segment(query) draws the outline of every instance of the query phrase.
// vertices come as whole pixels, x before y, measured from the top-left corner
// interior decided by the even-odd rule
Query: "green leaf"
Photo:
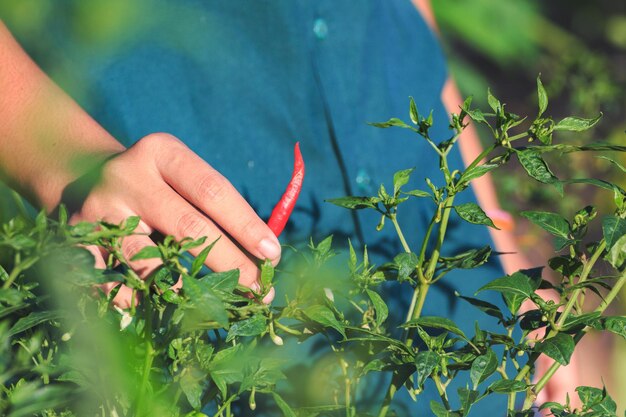
[[[429,197],[433,196],[429,193],[421,190],[415,189],[417,190],[412,190],[404,192],[403,190],[402,194],[403,194],[421,198],[428,197]]]
[[[591,185],[611,191],[615,193],[618,193],[622,195],[626,195],[626,191],[625,191],[620,187],[610,182],[598,179],[584,178],[579,178],[577,179],[571,179],[560,181],[564,184],[586,184]]]
[[[40,311],[36,312],[32,312],[28,315],[19,319],[11,328],[8,332],[8,337],[10,338],[22,332],[32,328],[38,325],[48,321],[57,320],[60,316],[57,312],[49,311]]]
[[[624,166],[619,162],[609,157],[605,156],[599,156],[596,158],[599,158],[607,160],[617,167],[623,172],[626,173],[626,167]]]
[[[325,200],[325,201],[338,206],[345,208],[358,210],[368,208],[377,209],[379,200],[378,198],[371,197],[367,197],[347,196],[349,197],[344,197]]]
[[[517,314],[518,311],[522,303],[529,298],[537,287],[529,277],[522,272],[519,271],[511,275],[496,279],[487,284],[479,289],[476,293],[486,290],[494,290],[502,293],[505,302],[512,314]]]
[[[615,216],[605,216],[602,221],[602,228],[607,250],[610,250],[617,241],[622,237],[626,235],[626,220],[619,218]]]
[[[597,117],[592,119],[588,119],[576,117],[567,117],[558,122],[554,127],[554,131],[562,130],[579,132],[587,130],[594,126],[600,120],[603,115],[601,112]]]
[[[417,388],[421,389],[423,385],[427,378],[431,375],[433,371],[437,366],[440,359],[438,354],[434,352],[430,351],[420,351],[415,357],[415,363],[417,371]]]
[[[496,371],[498,365],[498,361],[496,355],[490,348],[485,354],[477,357],[472,363],[470,371],[470,378],[473,385],[473,389],[477,389],[478,385],[490,376]]]
[[[496,393],[502,393],[504,394],[523,391],[526,389],[526,385],[523,381],[511,380],[498,380],[493,383],[488,387],[488,391]]]
[[[485,263],[489,258],[491,254],[491,249],[488,245],[478,249],[472,249],[463,253],[456,255],[453,257],[441,257],[439,261],[445,269],[470,269],[475,268]]]
[[[436,417],[456,417],[460,416],[460,414],[456,412],[450,411],[447,410],[443,405],[436,401],[432,400],[430,402],[430,408],[433,413],[434,413]]]
[[[414,171],[414,167],[409,169],[402,170],[396,172],[393,177],[394,192],[394,196],[397,196],[402,186],[407,184],[410,178],[411,173]]]
[[[245,345],[239,344],[234,346],[222,349],[215,354],[209,366],[209,375],[225,398],[227,391],[227,384],[231,384],[243,380],[243,366],[246,361],[243,350]]]
[[[186,328],[194,329],[197,328],[216,328],[216,326],[225,327],[228,325],[228,316],[223,303],[211,288],[209,283],[204,280],[200,281],[183,273],[183,285],[182,292],[188,297],[191,308],[185,315]]]
[[[621,271],[626,265],[626,236],[623,236],[616,241],[610,250],[604,258],[612,264],[615,268]]]
[[[143,248],[133,256],[130,260],[133,261],[156,258],[161,258],[161,253],[158,247],[156,246],[147,246]]]
[[[462,412],[462,416],[468,415],[472,405],[478,401],[479,397],[479,391],[471,390],[465,387],[459,387],[457,390]]]
[[[564,255],[560,255],[552,258],[548,262],[550,268],[557,272],[561,273],[564,276],[568,277],[573,276],[581,272],[583,267],[582,263],[579,259]]]
[[[365,289],[374,307],[376,314],[376,322],[378,326],[381,326],[388,316],[388,308],[386,304],[379,294],[369,289]]]
[[[266,291],[271,287],[273,280],[275,272],[274,267],[269,259],[266,259],[261,266],[261,288]]]
[[[415,272],[419,259],[416,254],[411,252],[412,253],[402,253],[394,257],[394,263],[398,269],[398,280],[401,282],[410,279],[411,274]]]
[[[602,317],[595,320],[591,324],[591,326],[596,329],[609,331],[626,339],[626,317],[622,316],[612,316],[608,317]]]
[[[568,221],[560,215],[555,213],[536,211],[525,211],[520,213],[524,217],[543,229],[555,236],[561,237],[565,239],[568,239],[570,231],[570,225]]]
[[[267,328],[267,321],[265,317],[259,314],[253,316],[250,318],[234,323],[230,328],[226,339],[226,343],[230,342],[236,337],[241,337],[256,336],[262,334]]]
[[[305,309],[303,313],[313,321],[318,323],[325,327],[330,327],[336,330],[345,338],[345,325],[338,321],[335,316],[333,312],[327,307],[322,305],[315,305]]]
[[[410,111],[409,115],[412,122],[417,125],[419,122],[419,115],[416,104],[413,97],[409,97],[410,99]]]
[[[548,104],[548,97],[544,87],[540,79],[540,77],[537,77],[537,83],[538,99],[539,111],[538,116],[540,116],[544,113],[547,108]]]
[[[504,320],[504,317],[499,307],[495,305],[485,301],[478,299],[461,295],[457,293],[456,295],[460,298],[468,302],[472,305],[476,307],[485,313],[500,320]]]
[[[568,315],[566,319],[563,324],[562,328],[564,331],[575,328],[581,326],[591,325],[601,314],[598,312],[591,312],[589,313],[585,313],[578,315],[571,315],[573,314]]]
[[[230,293],[234,291],[238,284],[240,272],[238,269],[228,271],[220,272],[216,272],[208,274],[199,279],[199,281],[205,288],[216,291],[222,291],[228,293]]]
[[[491,220],[486,214],[477,204],[469,202],[470,203],[466,203],[454,206],[454,208],[458,215],[464,220],[470,223],[484,225],[486,225],[493,228],[498,229]]]
[[[203,392],[203,388],[201,382],[197,379],[193,377],[191,372],[184,372],[180,380],[180,386],[188,401],[191,406],[196,410],[200,410],[202,407],[201,399]]]
[[[425,327],[442,329],[457,335],[461,337],[466,340],[469,340],[466,335],[462,332],[452,320],[443,317],[431,316],[426,316],[411,320],[400,326],[409,328],[418,326]]]
[[[488,90],[487,98],[489,106],[492,108],[495,113],[497,113],[501,112],[502,106],[499,100],[494,96],[492,94],[490,90]]]
[[[385,122],[373,122],[367,123],[375,127],[382,128],[397,127],[408,128],[414,130],[416,130],[414,128],[408,125],[404,122],[401,120],[397,118],[392,118]]]
[[[127,218],[124,222],[122,229],[127,232],[134,232],[138,226],[140,222],[140,217],[138,216],[132,216],[128,218]]]
[[[568,365],[574,349],[575,345],[574,341],[571,336],[562,333],[558,333],[553,337],[545,340],[534,347],[535,351],[543,353],[563,365]]]
[[[478,123],[483,123],[488,124],[488,123],[482,111],[478,109],[470,110],[468,108],[467,113],[472,120]]]
[[[507,293],[516,294],[526,298],[529,298],[533,294],[535,289],[530,278],[521,272],[519,271],[511,275],[508,275],[504,277],[498,278],[488,283],[479,289],[476,293],[478,293],[487,290],[494,290],[503,293]]]
[[[191,267],[191,275],[194,276],[198,274],[202,268],[207,257],[209,253],[221,237],[220,236],[210,244],[203,249],[194,260]]]
[[[528,149],[524,150],[520,150],[516,153],[519,161],[529,176],[542,183],[552,185],[556,188],[560,195],[563,195],[563,188],[562,184],[556,176],[551,171],[546,163],[540,155],[540,154],[532,149]]]
[[[469,182],[474,179],[482,176],[500,166],[500,164],[485,163],[485,164],[478,165],[472,168],[465,171],[462,175],[458,183]]]
[[[607,393],[605,388],[601,389],[595,387],[581,386],[576,388],[576,390],[584,408],[597,412],[588,414],[592,416],[604,417],[615,416],[617,407],[615,403]]]
[[[297,417],[295,413],[292,408],[288,405],[280,395],[275,392],[271,392],[275,402],[282,412],[284,417]]]

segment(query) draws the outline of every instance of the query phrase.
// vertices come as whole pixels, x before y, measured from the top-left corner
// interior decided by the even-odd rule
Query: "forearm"
[[[21,48],[1,21],[0,24],[0,173],[3,179],[30,198],[33,202],[50,210],[58,205],[64,188],[86,170],[88,166],[112,154],[123,151],[124,147],[111,136],[43,73]]]

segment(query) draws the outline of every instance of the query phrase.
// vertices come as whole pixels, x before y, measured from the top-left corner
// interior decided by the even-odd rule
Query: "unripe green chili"
[[[305,167],[299,146],[299,142],[296,142],[294,152],[294,167],[291,179],[284,194],[274,208],[267,223],[269,227],[277,237],[281,234],[294,208],[301,189],[305,171]]]

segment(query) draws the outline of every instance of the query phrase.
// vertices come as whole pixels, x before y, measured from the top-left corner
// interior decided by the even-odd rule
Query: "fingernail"
[[[275,291],[273,287],[271,287],[266,296],[262,300],[264,304],[270,304],[273,300],[275,296]]]
[[[250,290],[251,290],[255,293],[259,293],[261,288],[259,283],[256,281],[249,286]]]
[[[277,240],[268,238],[264,238],[260,243],[258,247],[259,252],[265,259],[274,260],[280,257],[281,252],[281,248]]]

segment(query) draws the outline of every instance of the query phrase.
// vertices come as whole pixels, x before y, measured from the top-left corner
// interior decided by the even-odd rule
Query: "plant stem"
[[[432,377],[433,381],[434,381],[441,399],[446,409],[446,410],[450,411],[451,409],[447,396],[445,389],[438,374],[433,372]]]
[[[144,309],[145,317],[144,340],[146,348],[142,373],[142,378],[141,385],[137,402],[137,406],[136,413],[141,416],[141,412],[144,402],[152,366],[155,355],[155,351],[152,342],[152,315],[151,304],[148,300],[149,293],[149,289],[144,292],[146,292],[146,301]]]
[[[279,328],[287,333],[297,336],[303,335],[301,334],[303,333],[299,331],[282,324],[278,320],[274,320],[273,322],[276,327]]]
[[[615,284],[607,296],[603,299],[601,304],[593,311],[602,314],[620,292],[626,280],[626,273],[625,271]],[[537,395],[542,390],[550,379],[559,368],[562,365],[558,362],[554,362],[546,372],[535,385],[534,391]],[[588,327],[579,332],[573,339],[576,345],[582,338],[588,329]],[[524,408],[533,404],[527,405],[525,401]]]
[[[495,149],[495,145],[491,145],[482,151],[466,169],[465,172],[466,172],[472,169],[476,166],[490,153]]]
[[[231,405],[229,404],[237,398],[238,397],[234,394],[233,394],[219,407],[217,411],[214,415],[214,417],[218,417],[222,415],[223,411],[229,406]]]
[[[22,271],[21,267],[18,265],[16,265],[11,272],[2,287],[2,289],[6,289],[10,287],[12,284],[17,278]]]
[[[414,295],[415,303],[411,307],[406,322],[416,319],[420,317],[425,302],[426,296],[430,287],[430,284],[421,284],[414,290]],[[404,334],[404,341],[407,346],[412,346],[415,329],[411,328]]]
[[[431,255],[427,268],[425,272],[425,277],[427,281],[433,278],[434,273],[443,243],[447,229],[450,214],[452,207],[454,201],[455,195],[450,195],[444,202],[444,209],[440,226],[437,239],[436,246]]]
[[[573,292],[571,297],[556,324],[556,328],[551,331],[546,337],[546,339],[553,337],[559,332],[581,293],[582,288],[578,288]],[[593,267],[606,247],[606,242],[602,240],[590,258],[584,266],[577,284],[584,282],[588,277]],[[623,273],[608,295],[594,311],[602,314],[612,301],[618,294],[626,279],[626,273]],[[533,393],[538,394],[545,386],[561,365],[559,362],[554,362],[533,388]],[[530,370],[530,369],[539,356],[539,354],[533,354],[529,359],[529,361],[520,371],[515,379],[520,381]],[[523,411],[531,407],[534,400],[533,396],[527,396],[523,405]],[[587,327],[574,336],[575,345],[580,340],[587,331]]]
[[[382,406],[380,411],[379,412],[378,417],[385,417],[390,407],[391,403],[396,391],[396,387],[393,383],[393,375],[392,377],[392,381],[391,381]]]
[[[588,277],[591,270],[606,247],[606,243],[603,238],[600,244],[591,257],[584,266],[577,284],[583,283]],[[557,324],[557,330],[560,330],[576,302],[583,289],[582,287],[576,289],[572,294],[559,319],[556,324]]]
[[[397,221],[396,215],[397,214],[393,213],[389,216],[395,228],[403,248],[407,253],[411,253],[410,247],[408,245],[403,234],[398,222]]]

